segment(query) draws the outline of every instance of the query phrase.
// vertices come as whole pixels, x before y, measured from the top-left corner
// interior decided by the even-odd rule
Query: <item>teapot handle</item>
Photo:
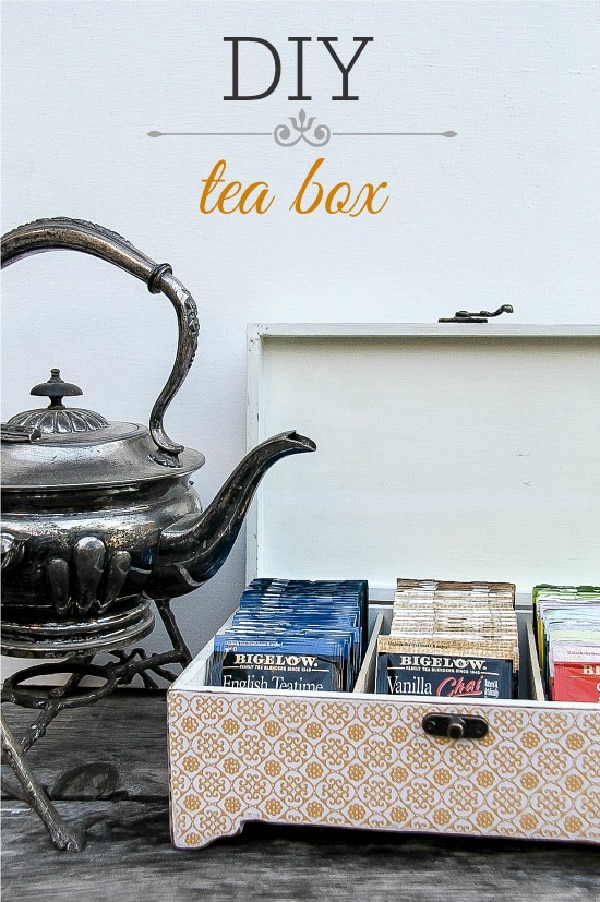
[[[93,255],[113,264],[145,282],[151,294],[163,291],[175,309],[178,321],[178,344],[175,362],[166,384],[156,400],[149,419],[149,426],[152,437],[159,450],[156,460],[163,465],[174,467],[179,465],[177,457],[184,447],[173,442],[165,432],[163,422],[165,411],[186,377],[194,358],[199,330],[196,305],[189,291],[174,277],[169,264],[157,264],[116,233],[89,222],[62,217],[40,219],[7,232],[2,239],[1,264],[3,268],[29,255],[57,249],[74,250]]]

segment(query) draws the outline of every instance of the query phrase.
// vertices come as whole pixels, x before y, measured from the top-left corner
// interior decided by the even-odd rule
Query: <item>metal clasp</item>
[[[489,725],[483,717],[476,715],[428,714],[423,718],[422,725],[423,729],[428,735],[445,737],[457,740],[462,738],[469,739],[482,739],[489,731]]]
[[[493,312],[483,310],[478,313],[471,313],[467,311],[457,311],[453,317],[441,318],[437,322],[444,323],[487,323],[489,317],[495,317],[505,313],[513,313],[514,310],[511,304],[505,304]]]

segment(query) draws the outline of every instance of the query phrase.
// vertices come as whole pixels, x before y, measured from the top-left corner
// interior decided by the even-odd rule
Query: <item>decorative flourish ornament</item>
[[[331,130],[327,125],[321,124],[314,127],[315,117],[307,118],[305,111],[301,108],[298,117],[288,117],[297,135],[293,134],[289,126],[284,123],[279,124],[274,131],[274,139],[278,145],[286,147],[294,146],[302,140],[314,147],[321,147],[328,143],[331,137]]]

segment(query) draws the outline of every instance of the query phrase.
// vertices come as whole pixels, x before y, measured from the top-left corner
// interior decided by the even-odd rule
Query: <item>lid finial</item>
[[[62,398],[66,396],[79,396],[83,394],[82,389],[78,386],[74,384],[64,382],[60,376],[60,370],[57,368],[52,368],[50,378],[46,383],[41,383],[34,386],[31,390],[30,394],[36,396],[44,396],[50,399],[49,409],[63,408]]]

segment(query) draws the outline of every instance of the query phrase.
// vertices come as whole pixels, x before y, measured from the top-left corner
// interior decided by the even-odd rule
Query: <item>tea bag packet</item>
[[[536,633],[538,644],[543,647],[543,626],[544,614],[553,609],[575,609],[581,605],[596,604],[600,602],[600,588],[591,586],[560,586],[542,585],[534,587],[532,594],[533,613],[536,624]]]
[[[561,639],[551,644],[550,659],[550,696],[554,701],[600,703],[600,632],[595,636],[591,634],[585,634],[579,638]]]
[[[260,612],[254,619],[245,613],[240,617],[234,614],[231,627],[241,634],[255,636],[279,636],[294,640],[329,638],[349,643],[344,656],[344,679],[342,688],[351,688],[352,676],[358,673],[361,659],[360,650],[361,632],[351,618],[342,616],[316,622],[313,615],[300,614],[284,618],[274,618],[266,612]]]
[[[543,610],[543,662],[542,673],[548,681],[551,675],[550,667],[552,648],[556,643],[571,638],[584,641],[593,637],[600,629],[600,606],[592,604],[587,604],[581,607],[577,606],[570,607],[564,606]]]
[[[467,582],[428,580],[411,580],[398,578],[396,582],[395,601],[429,599],[433,601],[441,600],[456,601],[462,604],[466,601],[470,602],[486,601],[498,606],[514,609],[515,603],[515,586],[507,583]]]
[[[519,666],[517,622],[514,604],[515,587],[508,583],[493,583],[398,579],[390,636],[379,636],[376,676],[376,693],[399,695],[428,695],[441,697],[514,698]]]
[[[268,639],[243,633],[235,634],[226,633],[215,636],[214,654],[211,663],[210,684],[239,689],[264,689],[308,691],[339,691],[347,688],[347,665],[349,654],[349,638],[343,636],[329,637],[313,636],[291,637],[287,634]]]
[[[232,617],[230,626],[215,637],[210,669],[210,684],[236,688],[287,689],[298,691],[350,691],[358,673],[365,645],[368,604],[368,585],[366,581],[309,581],[260,578],[252,581],[242,594],[238,608]]]
[[[368,581],[362,580],[325,581],[288,580],[265,578],[257,578],[252,581],[240,598],[240,610],[249,609],[256,610],[258,604],[263,609],[267,608],[280,610],[289,609],[298,611],[302,605],[316,611],[324,611],[333,605],[336,610],[352,610],[358,612],[359,624],[363,632],[363,646],[368,642]]]
[[[549,698],[558,701],[598,701],[600,676],[597,664],[600,659],[600,651],[598,647],[600,632],[600,588],[591,586],[559,586],[543,585],[534,587],[533,596],[535,610],[539,659],[546,692]]]
[[[381,694],[504,699],[514,697],[518,666],[514,653],[514,643],[480,639],[464,636],[457,640],[454,636],[441,634],[435,637],[415,637],[385,636],[379,638],[376,678],[376,692]]]
[[[539,662],[547,698],[557,701],[598,701],[600,677],[600,647],[600,588],[592,586],[554,586],[546,584],[534,587],[532,595],[533,599]]]

